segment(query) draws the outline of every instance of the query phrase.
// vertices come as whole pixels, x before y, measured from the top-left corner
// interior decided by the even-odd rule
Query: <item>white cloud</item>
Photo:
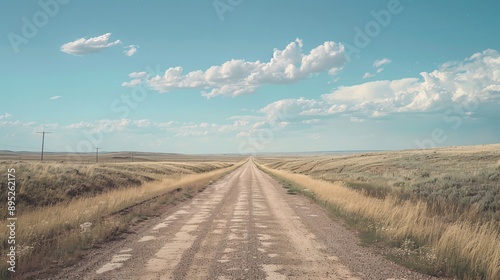
[[[485,107],[494,112],[500,112],[500,54],[494,50],[486,50],[461,61],[453,61],[442,65],[433,71],[420,73],[419,77],[410,77],[402,79],[372,81],[355,85],[339,87],[318,98],[300,98],[279,100],[271,103],[259,110],[248,113],[253,115],[229,117],[224,124],[202,122],[198,123],[179,123],[172,121],[160,123],[146,119],[134,120],[101,120],[90,123],[82,122],[64,127],[68,129],[86,129],[92,132],[97,130],[112,131],[129,130],[137,128],[166,131],[170,136],[175,136],[182,142],[182,137],[201,137],[233,134],[236,138],[257,137],[270,129],[274,132],[284,129],[288,131],[298,130],[333,122],[335,118],[343,118],[354,125],[369,119],[378,119],[410,113],[443,113],[447,110],[472,101],[474,109],[462,106],[465,118],[472,116],[476,118],[481,116]],[[184,76],[179,69],[171,68],[168,77],[174,85],[197,81],[193,78],[200,75],[213,82],[220,80],[225,81],[246,80],[250,72],[254,78],[263,70],[258,62],[228,62],[221,66],[206,71],[192,72]],[[152,78],[145,72],[134,72],[129,75],[131,79]],[[0,126],[20,126],[22,122],[0,121]],[[285,50],[277,53],[273,58],[282,61]],[[10,114],[0,115],[1,120],[8,118]],[[301,73],[291,69],[292,76]],[[309,65],[305,68],[312,69],[319,66]],[[277,64],[271,59],[268,66]],[[293,56],[288,56],[290,60],[294,60]],[[281,65],[277,69],[284,69]],[[237,87],[234,83],[229,85]]]
[[[175,121],[161,122],[154,122],[148,119],[131,120],[131,119],[103,119],[93,122],[86,122],[82,121],[78,123],[70,124],[63,127],[66,129],[85,129],[89,131],[95,132],[99,131],[103,132],[107,132],[120,131],[129,128],[154,128],[162,130],[166,130],[172,128],[176,123]]]
[[[76,55],[84,55],[98,52],[106,48],[121,44],[121,40],[112,41],[114,42],[109,42],[110,37],[112,33],[106,33],[106,34],[99,36],[87,39],[83,38],[78,39],[72,42],[67,43],[61,46],[61,51],[69,54]]]
[[[131,45],[124,47],[124,51],[123,52],[126,56],[130,56],[129,57],[134,55],[137,51],[137,49],[140,47],[137,45]]]
[[[322,121],[319,119],[308,119],[310,120],[305,120],[301,122],[304,124],[314,124],[319,123]]]
[[[122,86],[126,87],[130,87],[132,88],[138,86],[142,84],[142,80],[140,79],[134,79],[128,82],[124,82],[123,81]]]
[[[167,121],[169,122],[158,123],[154,123],[152,124],[153,126],[161,129],[162,130],[168,129],[169,128],[176,124],[176,122],[174,121]]]
[[[374,61],[373,66],[373,67],[378,68],[384,65],[386,65],[392,62],[393,61],[387,58],[385,58],[378,60]]]
[[[174,135],[174,137],[178,137],[195,136],[206,136],[210,133],[208,131],[204,131],[188,130],[184,130]]]
[[[143,78],[147,76],[147,72],[143,71],[141,72],[133,72],[128,75],[131,78]]]
[[[4,113],[6,114],[0,115],[0,120],[5,119],[12,117],[13,116],[9,113]]]
[[[61,98],[63,96],[53,96],[48,99],[52,100],[56,100]]]
[[[128,82],[124,82],[123,81],[122,86],[126,87],[130,87],[132,88],[137,86],[142,85],[143,81],[144,78],[148,77],[148,76],[147,72],[143,71],[144,72],[133,72],[128,75],[132,80],[131,80]]]
[[[175,133],[174,137],[198,136],[206,136],[217,131],[214,127],[206,123],[202,123],[198,124],[187,123],[175,129]]]
[[[104,133],[109,133],[117,131],[122,131],[128,127],[129,127],[132,121],[128,119],[102,119],[91,123],[81,121],[81,122],[68,125],[64,126],[65,129],[85,129],[93,133],[101,132]]]
[[[327,106],[323,101],[311,99],[300,98],[298,99],[286,99],[277,101],[269,104],[260,110],[260,112],[266,114],[266,121],[273,125],[279,122],[284,121],[288,121],[292,118],[299,116],[319,115],[326,114]]]
[[[254,130],[251,126],[257,124],[249,120],[262,119],[262,117],[255,118],[255,117],[238,116],[234,116],[228,119],[233,120],[231,124],[222,124],[210,123],[202,122],[197,124],[195,123],[185,123],[181,125],[171,128],[171,131],[175,133],[174,137],[198,136],[217,135],[223,133],[236,133],[237,137]]]
[[[376,75],[368,72],[366,72],[363,76],[362,78],[365,79],[370,78],[375,76]]]
[[[43,124],[41,124],[34,128],[34,131],[48,131],[46,130],[52,131],[57,130],[62,126],[58,123],[45,124],[47,123]]]
[[[0,115],[0,126],[5,126],[24,127],[31,127],[35,125],[37,123],[33,122],[25,122],[18,120],[13,121],[11,120],[5,120],[12,118],[13,115],[9,113],[5,113],[2,115]]]
[[[144,127],[149,127],[153,124],[152,123],[150,120],[146,119],[140,119],[142,120],[138,120],[133,122],[137,127],[141,127],[146,128]]]
[[[373,65],[371,65],[375,68],[377,68],[375,72],[375,73],[366,72],[363,76],[362,78],[365,79],[374,77],[378,74],[380,73],[385,69],[380,66],[383,66],[389,64],[393,61],[387,58],[384,58],[379,60],[374,61]]]
[[[160,92],[166,92],[176,89],[198,88],[202,90],[202,94],[208,98],[220,95],[235,96],[252,93],[258,88],[266,84],[289,84],[308,77],[312,74],[324,72],[335,74],[342,68],[346,61],[343,45],[332,42],[327,42],[311,50],[309,54],[304,54],[302,50],[302,40],[297,39],[282,50],[274,50],[272,58],[267,62],[238,60],[234,59],[217,66],[213,66],[204,71],[198,70],[184,74],[182,66],[172,67],[166,70],[164,75],[151,76],[147,75],[141,77],[149,87]],[[123,83],[124,87],[139,83],[136,81]],[[136,74],[129,77],[136,79]]]
[[[262,108],[260,112],[264,113],[268,119],[278,119],[284,116],[290,120],[297,118],[303,122],[304,117],[326,116],[351,115],[350,121],[357,122],[364,118],[378,118],[400,113],[420,113],[444,111],[455,106],[470,103],[476,105],[468,107],[478,107],[482,104],[497,104],[500,99],[500,54],[494,50],[486,50],[462,61],[446,63],[433,72],[420,72],[420,78],[407,78],[396,80],[385,80],[369,82],[356,85],[339,87],[328,94],[324,94],[320,99],[287,99],[276,101]]]
[[[82,122],[72,124],[65,126],[65,128],[70,129],[75,129],[88,128],[92,126],[92,124],[86,122],[80,121]]]
[[[394,80],[386,80],[369,82],[351,86],[340,87],[316,99],[310,98],[283,99],[271,103],[257,111],[258,115],[250,116],[235,116],[228,118],[233,124],[188,123],[170,128],[176,137],[216,135],[222,133],[233,133],[238,138],[257,137],[270,130],[276,133],[284,129],[288,131],[299,130],[328,123],[331,119],[343,118],[352,123],[362,123],[369,119],[377,119],[386,118],[404,113],[430,113],[441,112],[460,104],[465,100],[476,100],[480,104],[487,104],[498,107],[500,99],[500,60],[493,59],[500,56],[497,51],[487,50],[471,59],[444,64],[433,72],[422,72],[419,78],[409,78]]]
[[[17,121],[2,121],[0,122],[0,126],[4,126],[25,127],[32,127],[37,123],[35,122],[23,122],[19,120],[15,120]]]
[[[327,100],[331,102],[342,101],[346,102],[347,101],[357,103],[359,104],[363,102],[381,102],[394,96],[394,92],[399,92],[407,89],[412,86],[416,86],[418,79],[411,78],[409,79],[404,79],[392,81],[374,81],[352,86],[340,87],[332,93],[322,96]]]

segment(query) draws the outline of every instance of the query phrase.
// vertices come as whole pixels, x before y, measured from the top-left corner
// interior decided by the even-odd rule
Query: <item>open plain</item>
[[[2,218],[1,227],[5,228],[11,221],[15,221],[16,227],[14,231],[0,231],[0,237],[2,241],[1,254],[0,278],[16,277],[29,279],[36,277],[44,279],[62,267],[77,262],[88,249],[119,237],[133,226],[157,215],[165,208],[189,199],[208,185],[240,165],[241,157],[227,157],[220,161],[215,158],[199,157],[197,162],[195,156],[185,156],[189,161],[174,160],[167,162],[121,162],[89,163],[77,161],[65,161],[55,160],[47,162],[40,162],[36,160],[6,160],[0,161],[1,170],[9,171],[9,181],[4,180],[0,183],[3,190],[15,187],[13,192],[2,192],[0,196],[3,201],[12,201],[11,205],[3,202],[0,207]],[[8,252],[15,252],[15,273],[9,273],[8,268],[13,267],[6,262]],[[15,237],[15,244],[9,243],[10,236]]]
[[[212,158],[177,155],[178,159],[169,161],[113,162],[112,157],[101,163],[51,161],[47,162],[8,160],[1,161],[3,168],[16,168],[18,207],[17,249],[18,273],[10,274],[2,267],[2,277],[8,275],[21,279],[428,279],[447,277],[461,279],[496,279],[500,272],[500,247],[491,245],[500,243],[499,208],[500,145],[488,145],[423,150],[361,153],[346,155],[292,156],[260,156],[248,159],[234,156]],[[6,255],[8,248],[5,241],[2,247],[2,258]]]
[[[90,260],[63,271],[56,279],[173,279],[390,279],[429,279],[433,277],[421,275],[401,267],[358,245],[355,235],[341,226],[331,221],[325,211],[304,197],[289,195],[281,185],[256,167],[251,160],[209,188],[189,202],[167,212],[148,226],[103,252],[96,253]]]
[[[368,153],[341,156],[291,157],[257,158],[258,162],[270,173],[295,187],[295,191],[303,193],[327,207],[332,215],[340,218],[362,233],[366,243],[393,248],[384,252],[388,257],[398,262],[433,275],[444,275],[461,279],[498,279],[500,275],[500,234],[500,144],[488,145],[440,148],[434,149],[395,151]]]

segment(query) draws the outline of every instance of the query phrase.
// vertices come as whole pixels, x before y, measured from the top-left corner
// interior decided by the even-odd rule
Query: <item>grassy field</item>
[[[13,167],[16,171],[17,203],[19,213],[26,211],[32,211],[37,208],[68,202],[75,198],[79,198],[83,196],[92,196],[113,190],[139,186],[147,182],[157,181],[167,177],[180,177],[191,174],[202,173],[230,166],[234,163],[222,162],[171,162],[151,163],[147,162],[135,163],[103,163],[95,164],[25,161],[18,162],[10,161],[0,161],[0,170],[6,170]],[[0,208],[1,218],[4,219],[6,214],[5,208],[7,204],[1,203]],[[0,192],[0,201],[7,201],[6,192]],[[0,186],[3,190],[7,188],[7,180],[1,180]]]
[[[242,162],[237,162],[234,158],[227,162],[212,161],[202,157],[203,162],[139,162],[87,164],[83,163],[20,161],[0,161],[0,168],[5,171],[9,168],[16,169],[16,225],[16,249],[17,265],[16,276],[21,277],[42,269],[53,269],[73,263],[81,257],[85,250],[99,243],[113,238],[125,231],[132,225],[157,214],[162,209],[183,200],[188,199],[214,181],[235,169]],[[7,230],[1,230],[0,235],[2,242],[0,273],[1,280],[11,275],[7,270],[6,255],[9,247]],[[7,229],[6,203],[1,203],[0,208],[2,215],[0,227]],[[7,202],[6,193],[2,192],[1,200]],[[0,183],[6,189],[7,179]]]
[[[373,243],[382,243],[393,247],[387,253],[389,257],[406,265],[431,274],[455,277],[462,279],[500,279],[500,198],[500,144],[486,146],[460,147],[426,150],[368,153],[334,157],[258,158],[257,162],[268,172],[296,187],[296,191],[302,192],[325,204],[337,217],[341,217],[363,233],[364,238]]]

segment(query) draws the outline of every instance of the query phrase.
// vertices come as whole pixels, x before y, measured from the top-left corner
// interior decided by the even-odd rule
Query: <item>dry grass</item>
[[[32,211],[40,207],[55,205],[61,203],[67,203],[76,197],[91,196],[112,190],[139,186],[144,183],[161,180],[166,177],[200,173],[230,166],[233,163],[217,162],[191,162],[187,163],[177,162],[147,163],[111,163],[93,164],[46,162],[20,162],[2,161],[0,165],[0,169],[15,168],[17,189],[18,213],[25,211]],[[5,204],[0,204],[0,217],[5,218]],[[0,192],[0,201],[6,201],[7,192]],[[6,180],[0,180],[0,188],[6,189]]]
[[[372,197],[382,198],[390,194],[404,200],[425,201],[431,210],[437,213],[446,213],[450,219],[455,219],[464,213],[477,210],[479,215],[475,218],[481,218],[486,221],[493,220],[500,222],[500,144],[466,147],[456,147],[428,150],[402,151],[358,154],[345,156],[329,156],[286,158],[282,159],[264,158],[258,160],[272,168],[286,170],[296,173],[306,174],[316,178],[332,182],[343,181],[348,186]]]
[[[56,262],[66,264],[79,257],[84,250],[99,242],[105,241],[123,231],[133,222],[137,220],[137,213],[121,214],[116,214],[123,210],[147,201],[153,201],[162,196],[166,197],[188,195],[187,190],[198,190],[231,171],[240,165],[220,163],[177,163],[175,164],[140,165],[120,166],[115,168],[127,173],[127,168],[151,174],[168,166],[170,171],[163,175],[163,180],[159,174],[155,181],[144,183],[139,186],[134,187],[110,189],[92,196],[77,197],[65,203],[59,203],[52,206],[40,207],[32,211],[25,211],[17,216],[16,241],[16,246],[18,261],[18,276],[33,270],[43,268]],[[7,276],[5,257],[7,245],[7,232],[1,231],[0,238],[3,242],[0,273],[0,278]],[[116,167],[105,166],[84,166],[77,169],[90,180],[95,174],[97,168],[111,169]],[[55,167],[50,164],[35,165],[42,171],[36,173],[38,179],[50,177],[50,169]],[[0,227],[6,228],[6,219],[0,221]],[[162,201],[156,201],[147,207],[153,207]]]
[[[498,217],[497,208],[484,209],[479,202],[466,207],[453,204],[454,200],[447,197],[437,204],[423,196],[409,196],[402,190],[403,186],[384,184],[384,173],[397,173],[400,177],[402,173],[409,177],[409,182],[418,182],[422,177],[415,178],[416,174],[428,170],[436,177],[447,177],[448,182],[454,181],[463,182],[462,178],[467,177],[467,169],[458,174],[457,168],[466,157],[470,163],[491,162],[482,172],[488,174],[498,174],[500,168],[495,164],[498,159],[498,151],[487,147],[483,149],[473,147],[474,152],[463,148],[459,154],[442,150],[436,153],[447,153],[444,157],[451,161],[429,162],[426,166],[414,167],[426,163],[421,161],[404,163],[413,152],[384,153],[361,156],[342,157],[336,166],[335,159],[329,158],[316,159],[262,160],[269,167],[288,169],[284,170],[264,168],[268,172],[312,191],[318,200],[326,202],[336,214],[358,224],[355,226],[362,230],[373,232],[376,236],[395,246],[393,257],[406,264],[423,270],[428,273],[439,275],[446,275],[463,279],[500,279],[500,223],[491,217]],[[361,186],[340,180],[332,180],[341,177],[346,178],[364,178]],[[399,156],[399,163],[414,166],[413,170],[404,168],[398,171],[393,159]],[[498,191],[498,183],[482,179],[482,184],[491,184],[489,191]],[[413,156],[424,157],[435,152],[415,151]],[[343,169],[340,173],[347,173],[340,176],[338,170],[332,172],[333,167]],[[290,169],[301,173],[312,174],[311,177],[303,174],[291,173]],[[443,186],[438,183],[435,188]],[[366,190],[372,187],[376,190]]]

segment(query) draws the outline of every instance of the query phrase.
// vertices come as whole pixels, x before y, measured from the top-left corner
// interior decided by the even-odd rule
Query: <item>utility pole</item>
[[[95,148],[96,150],[96,163],[98,163],[98,154],[99,148]]]
[[[41,131],[43,132],[35,132],[37,133],[41,133],[42,135],[42,144],[41,157],[41,161],[43,161],[44,149],[44,138],[45,134],[49,134],[52,132]]]
[[[131,161],[134,162],[134,154],[135,153],[131,152]]]

